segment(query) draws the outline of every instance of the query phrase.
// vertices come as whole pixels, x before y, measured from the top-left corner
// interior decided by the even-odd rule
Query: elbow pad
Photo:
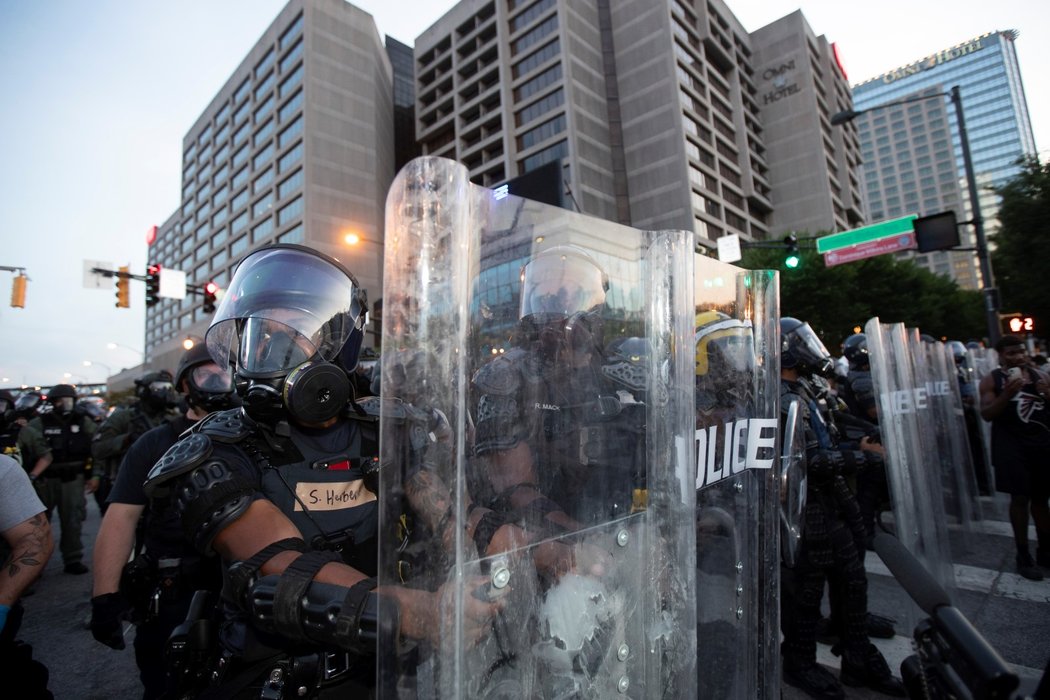
[[[314,571],[328,562],[327,553],[311,552],[297,559],[282,575],[270,575],[259,578],[250,588],[248,602],[254,623],[262,629],[297,642],[338,648],[364,655],[374,655],[379,638],[396,640],[400,625],[400,610],[395,602],[386,598],[381,599],[374,591],[376,579],[365,579],[350,587],[321,583],[305,577],[320,558],[314,555],[326,555]]]

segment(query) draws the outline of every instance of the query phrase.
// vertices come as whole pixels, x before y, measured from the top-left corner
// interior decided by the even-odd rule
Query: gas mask
[[[352,276],[337,261],[302,246],[278,245],[254,251],[241,263],[205,337],[210,356],[221,366],[233,366],[237,392],[242,398],[244,412],[259,422],[271,425],[286,418],[308,425],[321,424],[341,414],[352,396],[348,375],[356,365],[363,337],[364,297]]]

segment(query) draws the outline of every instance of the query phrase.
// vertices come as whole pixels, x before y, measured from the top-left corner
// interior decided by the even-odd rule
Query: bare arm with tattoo
[[[13,552],[3,564],[3,568],[0,572],[0,605],[13,605],[22,593],[42,572],[54,549],[50,525],[43,513],[39,513],[1,533]]]

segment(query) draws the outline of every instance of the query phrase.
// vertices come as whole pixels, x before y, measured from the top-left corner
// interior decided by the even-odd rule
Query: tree
[[[1050,328],[1050,297],[1042,283],[1047,272],[1047,255],[1050,251],[1050,164],[1042,164],[1033,156],[1018,160],[1022,172],[994,191],[1002,198],[998,216],[1000,227],[994,236],[991,256],[996,284],[1000,290],[1001,308],[1007,312],[1019,311],[1034,318],[1036,333],[1045,336]]]
[[[962,290],[952,279],[931,273],[909,260],[896,260],[892,255],[883,255],[829,268],[824,266],[823,259],[813,248],[802,247],[802,264],[797,269],[783,269],[783,251],[775,248],[746,249],[740,265],[749,269],[780,269],[781,314],[809,322],[831,351],[836,352],[842,340],[875,315],[884,323],[902,322],[938,338],[967,340],[984,336],[985,322],[982,294],[975,290]]]

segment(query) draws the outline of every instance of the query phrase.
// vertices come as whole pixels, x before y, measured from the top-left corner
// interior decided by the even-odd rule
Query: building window
[[[253,218],[257,218],[271,209],[273,205],[273,193],[271,192],[253,203],[252,212]]]
[[[303,15],[300,13],[296,18],[289,26],[287,30],[281,35],[278,46],[280,50],[284,50],[300,33],[303,25]]]
[[[300,196],[293,200],[278,211],[278,226],[283,226],[297,218],[301,217],[303,209],[302,197]]]
[[[276,55],[275,51],[271,48],[255,67],[255,74],[257,78],[262,73],[268,69],[274,62]]]
[[[256,194],[258,193],[272,182],[274,178],[274,171],[273,167],[267,167],[253,182],[252,191]]]
[[[250,78],[246,78],[237,89],[233,98],[234,103],[238,103],[248,95],[251,87]],[[237,121],[236,115],[233,121]]]
[[[231,234],[236,234],[245,228],[248,222],[248,212],[246,211],[241,214],[231,221],[230,228]],[[232,251],[234,255],[239,251],[235,249]],[[234,247],[236,248],[237,243],[234,243]]]
[[[564,158],[568,156],[568,146],[567,141],[563,140],[521,161],[521,172],[526,173],[542,165],[560,158]]]
[[[236,211],[246,204],[248,199],[248,192],[246,188],[237,193],[234,197],[231,203],[231,210]]]
[[[303,225],[301,222],[279,236],[278,235],[277,242],[284,243],[303,243]]]
[[[278,147],[282,149],[287,145],[302,132],[303,124],[303,116],[299,115],[292,123],[281,131],[278,138]]]
[[[250,109],[251,103],[246,101],[238,108],[234,114],[232,122],[233,124],[237,124],[241,122],[247,115]]]
[[[278,162],[278,172],[283,172],[287,171],[289,167],[298,162],[302,158],[303,144],[301,141],[288,151],[288,152],[281,156]]]
[[[540,143],[545,140],[565,131],[566,123],[566,116],[563,114],[542,124],[522,134],[519,138],[519,150],[525,150]]]
[[[269,119],[266,123],[261,126],[255,134],[253,144],[256,148],[271,135],[274,129],[275,123],[275,119]]]
[[[558,63],[519,86],[514,92],[514,99],[519,102],[525,100],[562,79],[562,65]]]
[[[231,161],[231,165],[235,167],[245,162],[247,158],[248,154],[248,148],[246,144],[233,154]]]
[[[302,169],[298,169],[295,173],[287,178],[278,185],[278,198],[283,199],[300,188],[303,181],[303,173]]]
[[[303,48],[303,43],[301,38],[290,51],[281,59],[280,68],[282,74],[286,73],[294,64],[302,54]]]
[[[246,235],[235,240],[231,245],[230,250],[231,256],[237,257],[246,250],[247,250],[249,242],[249,237]]]
[[[272,159],[274,151],[274,144],[271,142],[262,150],[253,157],[253,169],[258,170],[268,161]]]
[[[259,102],[266,93],[270,91],[275,81],[275,73],[271,71],[259,84],[255,89],[254,93],[256,102]]]
[[[534,45],[557,29],[558,25],[558,20],[557,15],[554,15],[547,19],[512,43],[512,53],[515,55],[525,50]]]
[[[564,103],[564,91],[560,87],[559,89],[516,113],[516,124],[520,126],[527,123],[561,105]]]
[[[258,244],[271,234],[274,228],[274,225],[272,217],[268,217],[268,218],[255,226],[252,230],[252,239],[254,243]]]
[[[512,73],[515,79],[525,75],[538,66],[555,56],[560,52],[560,41],[556,39],[538,50],[513,66]]]
[[[303,68],[301,63],[280,85],[278,92],[279,97],[283,98],[295,87],[301,83]]]
[[[286,121],[292,117],[302,104],[303,98],[303,92],[300,90],[281,107],[279,113],[279,118],[282,123]]]
[[[254,121],[257,125],[272,109],[275,101],[273,96],[271,95],[254,111]]]
[[[235,188],[247,182],[248,176],[249,174],[247,166],[238,171],[234,176],[231,182],[231,186]]]

